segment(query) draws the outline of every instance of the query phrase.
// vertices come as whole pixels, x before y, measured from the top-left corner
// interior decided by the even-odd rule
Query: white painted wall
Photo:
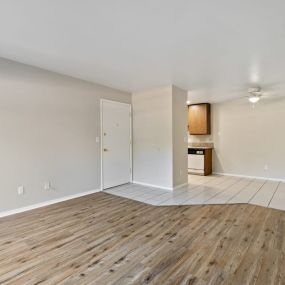
[[[187,92],[174,86],[168,86],[157,89],[133,94],[132,100],[133,108],[133,177],[135,182],[153,185],[165,188],[171,189],[176,186],[187,183],[187,139],[187,109],[186,104]]]
[[[134,182],[144,183],[167,188],[172,188],[173,183],[172,170],[173,169],[172,162],[172,86],[168,86],[157,89],[133,94],[132,98],[133,110],[133,178]]]
[[[100,98],[130,103],[131,99],[130,94],[102,86],[75,79],[6,60],[0,58],[0,190],[0,211],[9,210],[98,188],[100,187],[100,144],[96,143],[96,136],[100,136]],[[44,191],[44,181],[51,181],[55,191]],[[16,190],[19,185],[25,185],[25,195],[19,197]]]
[[[187,155],[188,145],[187,141],[188,125],[188,108],[186,104],[187,98],[187,91],[181,89],[173,85],[172,90],[172,121],[173,143],[173,187],[185,184],[188,180],[187,165]]]
[[[190,136],[190,141],[213,141],[215,146],[213,157],[214,171],[220,173],[235,174],[249,176],[265,177],[279,179],[285,179],[285,136],[284,132],[285,128],[285,97],[272,97],[270,98],[262,98],[254,107],[244,98],[217,104],[212,104],[212,136]],[[268,170],[264,169],[267,164]]]

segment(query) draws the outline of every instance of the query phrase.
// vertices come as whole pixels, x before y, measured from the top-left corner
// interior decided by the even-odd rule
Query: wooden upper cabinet
[[[189,127],[189,131],[190,135],[207,135],[211,133],[211,113],[210,104],[206,103],[201,103],[203,104],[197,104],[189,105],[188,120]]]

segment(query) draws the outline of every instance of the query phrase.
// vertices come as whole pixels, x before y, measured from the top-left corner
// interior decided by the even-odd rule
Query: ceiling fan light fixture
[[[248,98],[248,99],[251,103],[255,104],[256,103],[260,100],[260,96],[257,95],[253,95]]]
[[[250,102],[254,104],[258,102],[260,99],[262,95],[261,88],[259,87],[252,87],[254,88],[249,88],[248,91],[249,94],[248,99]]]

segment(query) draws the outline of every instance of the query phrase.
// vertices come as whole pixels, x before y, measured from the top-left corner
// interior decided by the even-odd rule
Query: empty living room
[[[285,284],[285,3],[280,0],[221,1],[167,0],[106,0],[57,1],[49,0],[0,0],[0,285],[280,285]]]

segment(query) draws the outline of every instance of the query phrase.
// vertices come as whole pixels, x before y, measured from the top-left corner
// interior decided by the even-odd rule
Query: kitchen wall
[[[269,98],[263,97],[254,107],[244,98],[239,99],[222,103],[212,104],[212,136],[190,136],[189,141],[193,142],[202,141],[213,141],[215,146],[213,160],[214,158],[214,171],[218,173],[236,174],[240,175],[272,178],[279,179],[285,179],[285,132],[285,97],[273,97]]]
[[[131,102],[131,95],[117,90],[83,81],[3,59],[0,59],[0,175],[0,212],[83,192],[100,188],[100,144],[96,142],[96,137],[100,136],[100,99],[104,98],[124,102]],[[25,194],[20,197],[17,193],[17,188],[20,184],[25,186]],[[50,181],[54,190],[50,191],[43,190],[45,181]]]

